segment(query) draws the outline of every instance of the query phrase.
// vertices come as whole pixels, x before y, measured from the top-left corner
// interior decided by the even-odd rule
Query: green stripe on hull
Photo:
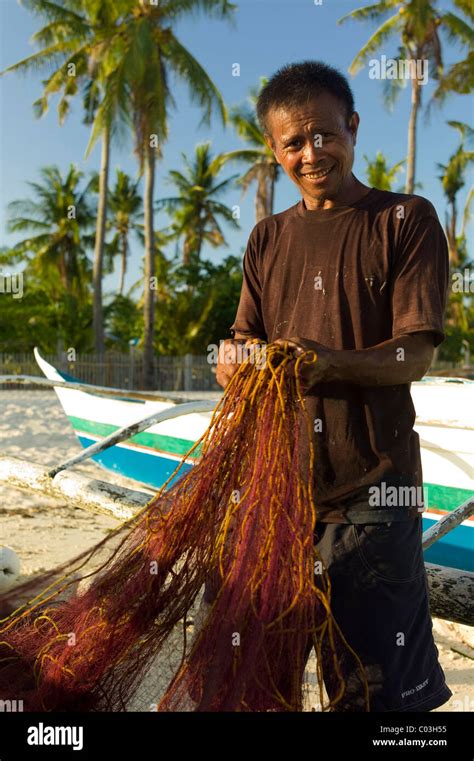
[[[194,441],[165,435],[152,433],[147,431],[137,434],[128,439],[127,443],[134,443],[154,450],[177,455],[182,457],[189,451],[194,444]],[[72,416],[67,416],[75,431],[85,433],[89,433],[99,437],[107,437],[121,427],[109,424],[92,421]],[[200,457],[201,448],[200,444],[195,451],[189,456],[192,459]]]
[[[434,484],[425,482],[424,487],[425,498],[427,499],[427,508],[435,508],[449,512],[454,510],[469,499],[474,496],[474,491],[465,489]]]
[[[424,487],[428,508],[435,508],[449,512],[454,510],[465,501],[473,496],[474,492],[470,490],[439,485],[425,482]],[[155,450],[180,456],[184,456],[193,445],[194,441],[160,434],[150,433],[145,431],[130,438],[126,443],[132,443]],[[75,431],[92,434],[98,437],[105,437],[118,430],[119,426],[92,421],[72,416],[67,416]],[[191,459],[199,457],[201,452],[201,444],[191,455]]]

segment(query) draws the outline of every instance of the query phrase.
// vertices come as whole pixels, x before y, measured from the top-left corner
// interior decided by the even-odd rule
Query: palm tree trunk
[[[62,285],[67,292],[69,292],[70,288],[67,265],[66,262],[67,252],[63,252],[59,258],[58,263],[59,267],[60,278]]]
[[[267,215],[272,215],[274,208],[274,199],[275,187],[277,175],[277,165],[273,164],[270,169],[268,181],[267,210]]]
[[[183,246],[183,265],[186,266],[190,263],[190,259],[192,247],[190,239],[190,236],[186,236]]]
[[[263,170],[258,173],[256,201],[256,221],[257,223],[267,216],[267,206],[268,202],[267,197],[267,187],[265,171]]]
[[[154,330],[154,271],[155,266],[154,251],[153,209],[155,162],[155,150],[146,142],[146,182],[144,200],[145,263],[144,304],[144,380],[145,388],[151,389],[154,385],[154,352],[153,348]]]
[[[183,265],[189,265],[192,257],[199,259],[203,241],[203,236],[202,223],[200,226],[196,228],[192,227],[185,237],[183,248]]]
[[[201,222],[196,232],[196,240],[195,244],[197,259],[200,260],[202,247],[204,240],[204,232],[205,222],[201,220]]]
[[[107,206],[108,184],[110,149],[110,129],[105,127],[102,137],[102,147],[101,164],[99,178],[99,192],[93,270],[93,324],[95,352],[99,355],[104,355],[104,333],[102,299],[102,286],[103,262]]]
[[[451,201],[451,211],[450,230],[449,234],[448,239],[450,246],[450,260],[452,265],[459,265],[459,254],[457,249],[456,240],[457,214],[456,198],[454,197]]]
[[[123,295],[125,277],[127,266],[127,258],[128,252],[127,237],[126,233],[122,233],[121,238],[121,271],[119,289],[119,294]]]
[[[420,102],[421,91],[419,82],[416,76],[412,78],[412,93],[411,104],[412,104],[409,123],[408,134],[407,178],[406,179],[405,193],[412,194],[414,189],[415,181],[416,151],[416,136],[417,118]]]

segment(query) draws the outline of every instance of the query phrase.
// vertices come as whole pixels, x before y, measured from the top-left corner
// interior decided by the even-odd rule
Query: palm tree
[[[469,193],[463,215],[463,222],[460,235],[457,235],[458,218],[457,197],[460,190],[466,185],[466,171],[470,163],[474,162],[474,152],[465,149],[465,143],[474,140],[474,129],[465,123],[454,121],[448,121],[447,124],[458,131],[460,135],[460,144],[446,165],[438,163],[437,167],[442,173],[439,177],[442,183],[444,193],[447,199],[449,211],[446,211],[445,229],[447,238],[451,264],[458,267],[461,262],[460,249],[463,245],[465,221],[469,213],[469,206],[473,193],[473,188]]]
[[[197,146],[192,164],[184,153],[182,156],[186,169],[185,173],[174,170],[170,171],[168,181],[176,187],[179,195],[160,199],[156,204],[156,210],[164,209],[173,215],[172,228],[177,239],[184,238],[183,251],[183,265],[188,266],[192,260],[199,260],[203,244],[207,242],[214,248],[227,245],[219,223],[220,218],[235,228],[239,227],[229,207],[215,199],[229,187],[237,175],[219,182],[219,176],[228,154],[220,154],[212,158],[209,142]]]
[[[139,182],[133,183],[128,175],[121,170],[117,169],[115,185],[109,196],[109,216],[108,229],[113,232],[113,237],[106,245],[106,255],[108,260],[109,268],[113,269],[113,261],[116,256],[120,256],[121,264],[120,268],[119,295],[123,295],[129,248],[129,240],[133,232],[142,244],[144,242],[142,216],[143,201],[138,191]]]
[[[339,19],[338,24],[350,19],[362,21],[380,19],[390,12],[397,11],[382,23],[357,54],[348,70],[353,76],[367,61],[392,35],[397,34],[402,41],[395,61],[409,61],[411,71],[416,71],[416,62],[427,61],[433,77],[438,78],[443,71],[442,50],[439,32],[443,29],[447,32],[451,39],[456,38],[461,44],[465,44],[463,37],[459,35],[459,28],[467,26],[463,20],[451,12],[441,13],[436,9],[436,0],[380,0],[379,3],[354,10]],[[411,76],[411,110],[408,131],[407,171],[405,193],[413,193],[415,182],[417,118],[421,104],[422,85],[419,76]],[[387,79],[385,90],[386,103],[392,104],[406,82],[404,78]]]
[[[474,152],[466,149],[465,145],[473,140],[474,130],[467,124],[456,121],[448,121],[448,125],[457,130],[460,136],[460,142],[456,150],[445,165],[438,162],[439,175],[448,204],[445,220],[445,229],[448,245],[451,273],[468,264],[468,254],[465,227],[469,218],[470,208],[474,195],[474,186],[469,190],[465,204],[460,229],[458,233],[458,205],[457,196],[465,185],[467,168],[474,160]],[[448,342],[456,360],[463,352],[463,344],[469,343],[472,336],[472,306],[465,294],[452,288],[450,290],[446,313],[446,323]]]
[[[391,191],[393,183],[399,172],[403,170],[403,166],[406,162],[405,158],[391,167],[388,167],[386,158],[381,151],[377,151],[375,160],[370,160],[365,154],[363,157],[367,164],[366,173],[367,180],[371,186],[381,190]]]
[[[62,293],[69,293],[82,301],[86,300],[90,278],[90,266],[86,252],[94,242],[91,230],[95,222],[89,195],[97,181],[94,175],[81,190],[79,186],[84,175],[72,164],[64,179],[58,167],[50,166],[40,169],[42,182],[27,182],[32,191],[34,201],[30,198],[13,201],[7,206],[10,216],[7,226],[9,233],[32,231],[32,235],[18,242],[9,252],[10,261],[27,261],[29,270],[39,279],[54,299]]]
[[[95,352],[100,356],[105,352],[104,318],[103,311],[102,284],[107,212],[110,156],[110,147],[113,129],[112,114],[103,125],[101,139],[102,139],[99,178],[97,218],[93,265],[93,327]],[[95,117],[98,108],[97,104],[101,97],[100,93],[102,89],[98,81],[91,80],[86,89],[86,94],[84,100],[86,112],[85,122],[94,125]],[[94,143],[90,142],[86,152],[86,158],[91,150]],[[102,370],[99,379],[103,383]]]
[[[259,90],[269,81],[263,76],[260,81],[260,88],[251,88],[247,103],[233,108],[230,112],[230,120],[234,125],[239,136],[252,148],[236,150],[228,154],[228,160],[233,159],[249,164],[249,168],[237,183],[242,187],[243,193],[247,191],[251,183],[256,179],[257,189],[255,201],[256,215],[256,222],[273,214],[275,185],[278,178],[280,168],[272,150],[266,144],[263,133],[260,129],[256,115],[256,104]]]
[[[64,0],[55,3],[51,0],[22,0],[22,4],[35,14],[48,21],[46,25],[33,35],[32,43],[40,46],[41,50],[9,67],[3,73],[15,71],[23,72],[53,64],[55,68],[49,78],[43,81],[44,89],[42,95],[33,105],[35,115],[39,118],[47,112],[50,96],[61,92],[58,108],[59,121],[62,125],[69,112],[71,100],[82,89],[85,123],[93,125],[93,131],[86,152],[88,156],[99,134],[102,138],[102,147],[93,270],[93,315],[95,351],[101,355],[104,350],[104,339],[102,305],[102,276],[105,233],[110,145],[115,121],[127,119],[127,114],[125,93],[110,76],[109,49],[104,42],[104,30],[112,28],[119,19],[124,7],[123,0]],[[100,105],[106,103],[105,115],[100,110]]]
[[[457,23],[455,33],[447,29],[448,37],[454,43],[461,41],[470,48],[466,58],[452,65],[441,77],[429,105],[435,104],[442,105],[450,93],[471,94],[474,88],[474,33],[473,29],[474,23],[474,7],[471,0],[453,0],[454,5],[468,18],[468,22],[462,21]]]
[[[121,23],[121,52],[118,65],[128,83],[130,91],[130,112],[134,127],[135,152],[139,161],[140,173],[145,173],[144,216],[145,244],[144,338],[143,345],[146,387],[152,387],[154,379],[153,344],[154,337],[155,277],[154,265],[155,261],[153,205],[156,159],[162,156],[161,147],[168,137],[168,108],[175,103],[168,83],[171,71],[187,84],[191,97],[204,111],[201,123],[210,124],[212,111],[215,107],[225,125],[226,119],[226,109],[221,95],[208,75],[191,53],[182,45],[173,32],[172,25],[181,18],[202,10],[221,19],[231,19],[235,6],[226,0],[168,0],[156,6],[141,0],[139,6],[130,0],[130,11]]]

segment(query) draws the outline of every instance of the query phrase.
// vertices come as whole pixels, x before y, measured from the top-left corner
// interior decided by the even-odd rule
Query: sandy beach
[[[69,506],[62,501],[16,489],[2,487],[2,499],[0,503],[0,544],[12,548],[21,560],[21,573],[20,580],[60,564],[96,543],[117,525],[115,519],[91,513]],[[0,395],[0,456],[15,456],[46,465],[52,466],[80,451],[80,446],[53,391],[2,391]],[[450,701],[437,711],[474,711],[474,628],[434,619],[435,638],[449,687],[454,693]],[[151,711],[166,687],[174,666],[180,661],[180,635],[177,631],[176,640],[170,643],[165,663],[155,664],[138,695],[130,706],[130,710]],[[106,472],[91,461],[76,466],[76,472],[146,492],[144,487],[128,479]],[[318,710],[318,701],[314,690],[315,678],[314,663],[308,665],[308,681],[310,689],[306,703],[306,711]]]

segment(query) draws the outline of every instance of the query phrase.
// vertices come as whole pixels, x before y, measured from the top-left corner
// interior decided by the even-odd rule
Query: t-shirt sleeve
[[[239,303],[235,319],[229,330],[232,336],[236,333],[240,333],[266,341],[267,339],[263,322],[261,299],[262,291],[261,281],[259,273],[257,245],[254,233],[255,227],[250,236],[244,256],[243,263],[243,280]]]
[[[403,334],[422,331],[431,331],[434,335],[434,346],[439,345],[444,339],[444,318],[449,278],[449,257],[445,234],[434,209],[430,204],[432,211],[426,209],[424,215],[418,215],[416,219],[407,219],[403,225],[392,271],[391,284],[392,314],[392,336],[397,337]]]

